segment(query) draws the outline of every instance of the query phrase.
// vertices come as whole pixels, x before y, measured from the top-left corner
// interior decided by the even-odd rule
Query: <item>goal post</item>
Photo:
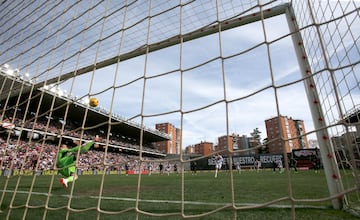
[[[262,13],[255,13],[237,18],[228,20],[211,25],[204,26],[193,32],[185,34],[172,37],[159,42],[154,43],[146,46],[141,47],[133,51],[110,58],[106,60],[103,60],[91,65],[77,69],[68,73],[65,73],[58,77],[55,77],[46,81],[46,84],[51,84],[60,82],[71,78],[77,76],[93,71],[95,69],[99,69],[104,68],[108,66],[113,65],[120,61],[122,62],[132,58],[156,51],[164,48],[173,46],[178,44],[196,39],[213,34],[217,33],[219,30],[224,31],[264,19],[265,19],[285,13],[287,7],[289,7],[289,4],[281,4],[283,5],[276,6],[267,10]],[[39,88],[45,85],[41,82],[34,86],[35,88]]]
[[[304,79],[304,85],[315,129],[317,130],[316,134],[321,154],[321,159],[323,164],[329,190],[331,196],[333,197],[332,204],[335,209],[341,209],[343,206],[343,195],[341,194],[344,189],[341,181],[341,177],[335,155],[331,140],[326,127],[325,116],[324,116],[319,96],[317,92],[317,87],[312,77],[312,72],[311,67],[308,61],[302,38],[297,24],[295,15],[291,6],[286,8],[286,16],[290,31],[292,34],[293,43],[299,65],[300,71]]]

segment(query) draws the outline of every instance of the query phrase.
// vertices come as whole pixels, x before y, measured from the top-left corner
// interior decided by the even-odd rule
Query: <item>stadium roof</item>
[[[352,124],[354,123],[358,123],[360,119],[360,107],[356,108],[355,108],[350,111],[349,112],[345,117],[345,121],[348,123]]]
[[[86,113],[85,127],[97,127],[106,131],[110,120],[111,120],[111,127],[112,131],[138,140],[140,136],[141,128],[140,124],[113,115],[109,120],[109,115],[107,111],[103,109],[89,107],[78,100],[73,99],[59,95],[50,91],[46,91],[41,88],[34,90],[34,83],[24,79],[19,75],[9,75],[2,69],[0,72],[0,83],[1,87],[0,98],[0,104],[3,106],[6,100],[9,100],[6,106],[15,106],[18,100],[19,100],[18,108],[25,108],[29,101],[29,111],[37,112],[39,106],[39,116],[46,116],[50,113],[50,109],[53,109],[52,117],[59,117],[67,115],[67,121],[77,121],[81,123]],[[148,143],[168,140],[169,136],[167,134],[154,129],[143,127],[143,134],[144,142]],[[29,98],[31,92],[31,101]]]

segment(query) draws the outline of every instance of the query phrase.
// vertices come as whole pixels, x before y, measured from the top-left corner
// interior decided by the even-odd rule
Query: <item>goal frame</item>
[[[341,181],[341,177],[334,150],[330,137],[326,128],[325,119],[316,86],[312,76],[311,66],[308,61],[302,38],[296,19],[294,12],[290,3],[284,3],[284,4],[273,7],[260,12],[220,22],[216,24],[204,27],[192,32],[182,35],[178,35],[153,44],[138,48],[130,52],[113,57],[75,70],[47,80],[34,85],[34,89],[40,88],[44,86],[56,83],[99,69],[139,56],[181,43],[193,40],[222,31],[227,30],[263,20],[276,16],[285,15],[292,39],[293,45],[301,73],[304,83],[307,99],[316,133],[317,138],[320,148],[321,158],[332,203],[333,209],[342,209],[344,200],[342,193],[344,189]],[[316,32],[320,42],[322,42],[319,32]],[[11,95],[17,95],[17,92],[13,91]],[[325,54],[323,46],[323,54]]]

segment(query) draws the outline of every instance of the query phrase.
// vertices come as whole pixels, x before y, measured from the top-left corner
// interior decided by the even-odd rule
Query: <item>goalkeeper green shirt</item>
[[[81,146],[77,146],[70,149],[63,149],[59,151],[57,158],[57,162],[56,164],[57,168],[61,168],[63,169],[59,169],[59,173],[60,173],[65,176],[70,176],[71,174],[75,172],[75,167],[76,155],[80,147],[80,153],[83,153],[89,150],[94,144],[95,143],[91,141]]]

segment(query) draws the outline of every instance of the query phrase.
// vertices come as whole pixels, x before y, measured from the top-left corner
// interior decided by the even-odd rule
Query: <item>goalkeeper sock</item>
[[[71,176],[67,178],[66,181],[69,182],[73,182],[74,178],[74,176]]]

